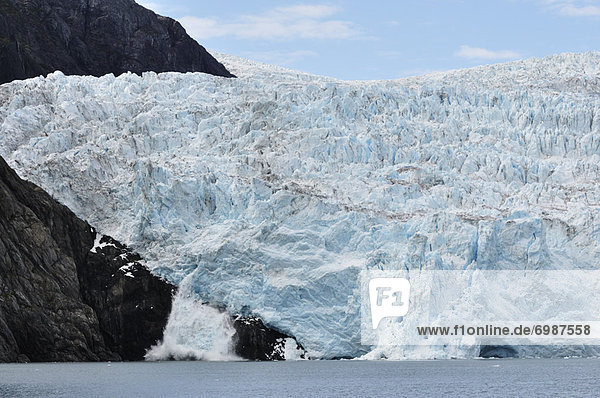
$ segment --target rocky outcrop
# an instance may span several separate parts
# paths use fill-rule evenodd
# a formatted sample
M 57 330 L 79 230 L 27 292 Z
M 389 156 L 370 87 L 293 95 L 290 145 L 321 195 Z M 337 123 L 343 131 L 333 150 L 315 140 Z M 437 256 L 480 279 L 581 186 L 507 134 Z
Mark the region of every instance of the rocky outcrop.
M 236 332 L 234 339 L 234 348 L 235 354 L 245 359 L 258 361 L 281 360 L 285 360 L 285 348 L 286 344 L 294 344 L 293 350 L 296 351 L 301 358 L 305 358 L 304 348 L 299 344 L 290 336 L 268 327 L 264 325 L 261 319 L 256 317 L 239 317 L 234 320 L 233 325 Z
M 224 77 L 232 77 L 225 67 L 214 58 L 200 45 L 190 37 L 179 23 L 170 18 L 159 16 L 130 0 L 0 0 L 0 83 L 43 75 L 59 70 L 68 75 L 73 74 L 100 76 L 110 73 L 117 75 L 130 71 L 138 74 L 145 71 L 203 72 Z
M 111 237 L 102 236 L 90 250 L 86 261 L 77 268 L 83 301 L 93 309 L 98 318 L 101 333 L 108 348 L 127 360 L 142 360 L 147 349 L 161 339 L 171 307 L 175 286 L 153 275 L 142 263 L 141 257 Z
M 0 157 L 0 361 L 69 361 L 128 360 L 141 359 L 142 352 L 160 338 L 169 314 L 173 287 L 161 279 L 150 274 L 139 262 L 139 257 L 109 238 L 104 238 L 94 251 L 96 233 L 90 225 L 76 217 L 69 209 L 54 200 L 36 185 L 23 181 Z

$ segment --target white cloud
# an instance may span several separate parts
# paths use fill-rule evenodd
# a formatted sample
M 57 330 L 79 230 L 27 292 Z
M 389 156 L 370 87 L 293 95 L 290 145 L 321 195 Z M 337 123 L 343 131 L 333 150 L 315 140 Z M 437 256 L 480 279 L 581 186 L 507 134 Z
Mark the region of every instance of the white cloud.
M 338 11 L 336 7 L 329 6 L 325 5 L 298 5 L 294 6 L 282 7 L 277 8 L 269 13 L 276 14 L 288 14 L 297 16 L 301 17 L 316 18 L 321 18 L 333 15 Z
M 330 18 L 339 12 L 338 8 L 325 5 L 298 5 L 286 7 L 278 7 L 259 15 L 246 15 L 238 17 L 229 22 L 215 18 L 200 18 L 192 16 L 184 16 L 179 20 L 191 36 L 199 40 L 217 37 L 231 36 L 240 39 L 256 39 L 280 41 L 298 39 L 341 39 L 360 38 L 362 33 L 352 22 L 334 19 Z
M 509 50 L 502 50 L 496 51 L 483 48 L 473 47 L 466 45 L 461 45 L 458 51 L 453 54 L 457 57 L 470 59 L 487 60 L 502 60 L 515 59 L 520 57 L 521 55 L 517 52 Z
M 544 0 L 543 3 L 551 10 L 561 15 L 571 17 L 585 17 L 600 18 L 600 2 L 593 0 Z
M 559 10 L 563 15 L 570 16 L 594 17 L 600 17 L 600 7 L 596 6 L 581 6 L 579 7 L 571 5 L 566 5 Z

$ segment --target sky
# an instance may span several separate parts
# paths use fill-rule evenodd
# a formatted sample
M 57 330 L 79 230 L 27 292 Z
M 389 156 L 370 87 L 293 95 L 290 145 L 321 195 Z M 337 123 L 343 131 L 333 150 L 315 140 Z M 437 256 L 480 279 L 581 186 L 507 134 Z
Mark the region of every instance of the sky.
M 316 74 L 348 80 L 367 80 L 390 79 L 532 57 L 539 57 L 565 52 L 600 51 L 600 0 L 463 0 L 329 1 L 235 1 L 137 0 L 144 6 L 181 22 L 189 34 L 210 51 L 220 52 Z

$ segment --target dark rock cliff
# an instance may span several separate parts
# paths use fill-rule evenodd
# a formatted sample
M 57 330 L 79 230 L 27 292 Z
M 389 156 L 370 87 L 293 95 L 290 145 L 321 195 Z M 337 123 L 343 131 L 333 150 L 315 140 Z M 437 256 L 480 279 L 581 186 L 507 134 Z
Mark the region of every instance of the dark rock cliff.
M 73 74 L 99 76 L 110 73 L 117 75 L 129 71 L 136 73 L 147 71 L 202 72 L 225 77 L 232 77 L 228 70 L 186 33 L 183 27 L 173 19 L 160 16 L 130 0 L 0 0 L 0 84 L 14 80 L 44 75 L 59 70 L 68 75 Z
M 0 157 L 0 361 L 67 361 L 130 360 L 142 359 L 145 350 L 160 339 L 171 308 L 172 286 L 158 277 L 151 275 L 139 262 L 139 257 L 107 237 L 103 238 L 105 244 L 93 250 L 96 233 L 87 223 L 79 219 L 66 207 L 58 203 L 38 187 L 19 178 Z
M 78 266 L 78 274 L 83 301 L 92 308 L 98 317 L 100 329 L 106 345 L 125 360 L 142 360 L 147 349 L 161 339 L 171 308 L 175 286 L 153 275 L 142 263 L 141 257 L 111 237 L 103 236 L 89 252 L 85 262 Z
M 291 337 L 290 336 L 265 326 L 261 319 L 256 317 L 239 317 L 234 320 L 233 324 L 236 334 L 234 337 L 234 350 L 236 355 L 246 359 L 260 361 L 281 360 L 285 360 L 285 340 Z M 300 352 L 305 352 L 304 348 L 300 344 L 296 343 L 295 349 Z M 300 357 L 304 358 L 307 356 L 303 353 Z

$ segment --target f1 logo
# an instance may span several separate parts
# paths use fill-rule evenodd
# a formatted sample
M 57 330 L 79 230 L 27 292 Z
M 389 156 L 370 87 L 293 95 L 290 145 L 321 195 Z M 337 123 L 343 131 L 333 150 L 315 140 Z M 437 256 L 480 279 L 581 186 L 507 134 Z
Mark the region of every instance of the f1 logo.
M 377 329 L 381 320 L 387 317 L 400 317 L 407 314 L 409 307 L 410 283 L 406 278 L 374 278 L 369 281 L 369 292 L 372 323 L 372 328 Z

